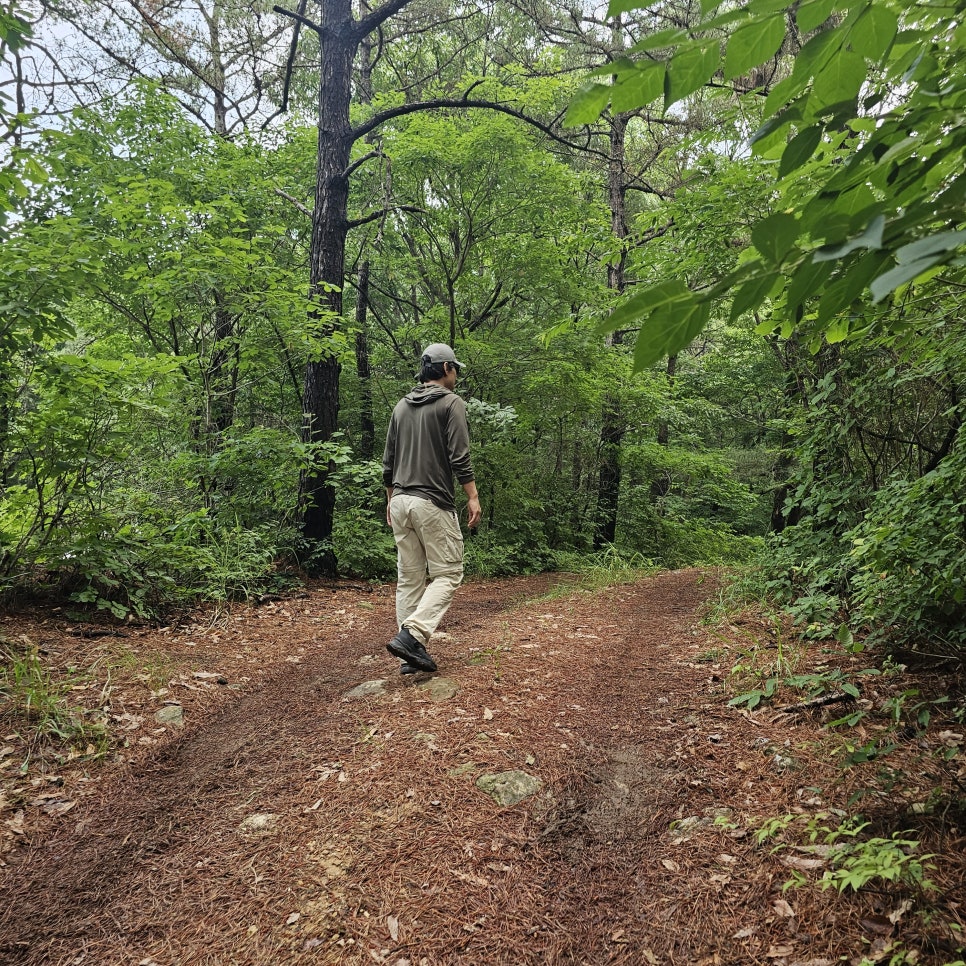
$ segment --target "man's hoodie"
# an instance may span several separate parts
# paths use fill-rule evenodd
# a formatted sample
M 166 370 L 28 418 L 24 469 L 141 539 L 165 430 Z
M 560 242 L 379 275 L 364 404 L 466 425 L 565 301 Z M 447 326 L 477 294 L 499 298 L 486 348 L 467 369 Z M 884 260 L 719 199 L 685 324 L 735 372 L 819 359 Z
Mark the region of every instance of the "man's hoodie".
M 465 405 L 462 399 L 450 390 L 438 384 L 425 384 L 417 387 L 397 403 L 391 417 L 383 459 L 383 482 L 394 491 L 427 498 L 444 510 L 455 511 L 453 476 L 462 484 L 473 481 L 474 477 L 469 450 L 469 437 Z

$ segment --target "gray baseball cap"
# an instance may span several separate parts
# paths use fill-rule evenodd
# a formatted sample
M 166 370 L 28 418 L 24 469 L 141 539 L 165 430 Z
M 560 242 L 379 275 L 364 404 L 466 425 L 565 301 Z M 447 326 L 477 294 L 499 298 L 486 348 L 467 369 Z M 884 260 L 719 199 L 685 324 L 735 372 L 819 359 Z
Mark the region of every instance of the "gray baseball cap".
M 422 357 L 423 361 L 427 360 L 432 363 L 441 363 L 446 362 L 455 364 L 461 368 L 466 368 L 464 363 L 457 359 L 453 349 L 449 345 L 441 343 L 436 343 L 428 345 L 424 350 Z

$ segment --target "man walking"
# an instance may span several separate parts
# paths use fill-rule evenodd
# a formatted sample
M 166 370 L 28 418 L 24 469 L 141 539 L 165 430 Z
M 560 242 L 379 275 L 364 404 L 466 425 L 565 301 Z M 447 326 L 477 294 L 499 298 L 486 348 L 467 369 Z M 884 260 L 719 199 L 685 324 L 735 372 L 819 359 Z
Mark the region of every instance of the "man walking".
M 466 492 L 469 529 L 476 529 L 482 516 L 470 455 L 465 403 L 454 391 L 462 365 L 449 345 L 436 343 L 427 347 L 421 356 L 420 385 L 396 404 L 390 421 L 383 459 L 383 478 L 387 494 L 387 522 L 393 531 L 397 550 L 396 616 L 399 629 L 386 648 L 402 660 L 401 673 L 436 672 L 437 665 L 425 648 L 449 606 L 463 577 L 463 542 L 454 497 L 454 476 Z

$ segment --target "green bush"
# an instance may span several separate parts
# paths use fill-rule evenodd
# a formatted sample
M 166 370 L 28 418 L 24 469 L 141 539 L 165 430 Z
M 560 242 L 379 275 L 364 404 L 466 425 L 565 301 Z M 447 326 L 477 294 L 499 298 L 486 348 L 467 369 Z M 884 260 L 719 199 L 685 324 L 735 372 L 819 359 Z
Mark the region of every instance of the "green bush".
M 945 640 L 960 650 L 966 645 L 966 491 L 962 488 L 966 466 L 966 452 L 960 451 L 945 459 L 937 469 L 912 482 L 896 481 L 879 491 L 864 520 L 851 531 L 850 564 L 855 568 L 852 580 L 854 619 L 867 627 L 873 636 L 898 641 Z

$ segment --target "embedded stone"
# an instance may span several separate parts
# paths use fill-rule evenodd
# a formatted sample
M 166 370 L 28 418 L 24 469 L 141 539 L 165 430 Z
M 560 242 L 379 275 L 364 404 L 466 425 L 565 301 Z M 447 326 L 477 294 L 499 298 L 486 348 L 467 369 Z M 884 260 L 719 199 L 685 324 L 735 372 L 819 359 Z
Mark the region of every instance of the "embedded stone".
M 535 794 L 544 785 L 540 779 L 521 771 L 514 770 L 495 774 L 483 775 L 476 782 L 477 787 L 489 795 L 499 804 L 505 806 L 512 806 Z
M 433 677 L 416 685 L 418 689 L 425 692 L 431 701 L 438 702 L 442 702 L 452 698 L 458 693 L 458 687 L 455 681 L 444 677 Z
M 169 725 L 176 728 L 184 728 L 184 715 L 183 708 L 179 705 L 166 705 L 157 712 L 154 717 L 157 722 L 164 725 Z
M 347 692 L 345 698 L 351 700 L 365 697 L 381 695 L 385 693 L 385 686 L 386 682 L 383 678 L 364 682 Z

